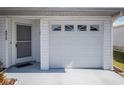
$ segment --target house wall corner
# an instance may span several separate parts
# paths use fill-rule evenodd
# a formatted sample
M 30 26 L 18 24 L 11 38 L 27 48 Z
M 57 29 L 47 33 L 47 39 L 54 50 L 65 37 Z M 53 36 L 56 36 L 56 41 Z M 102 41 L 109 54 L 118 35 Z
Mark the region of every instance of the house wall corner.
M 48 70 L 49 68 L 49 24 L 47 19 L 40 19 L 40 64 L 41 70 Z
M 111 21 L 107 20 L 109 21 L 104 21 L 104 41 L 103 54 L 103 69 L 108 70 L 112 70 L 112 66 L 113 54 L 113 38 L 112 25 L 112 21 L 110 20 Z

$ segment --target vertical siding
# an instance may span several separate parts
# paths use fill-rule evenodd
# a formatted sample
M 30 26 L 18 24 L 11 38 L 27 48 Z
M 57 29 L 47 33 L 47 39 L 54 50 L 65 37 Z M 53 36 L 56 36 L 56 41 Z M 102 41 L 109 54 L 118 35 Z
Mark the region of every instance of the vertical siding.
M 121 27 L 114 27 L 113 30 L 113 38 L 114 36 L 113 40 L 114 38 L 113 42 L 114 46 L 124 46 L 124 26 L 119 26 Z
M 49 69 L 49 25 L 47 20 L 41 19 L 40 22 L 40 56 L 41 60 L 40 58 L 41 62 L 41 69 L 45 69 L 43 70 L 48 69 Z
M 113 55 L 112 51 L 113 47 L 112 49 L 112 31 L 111 26 L 112 28 L 112 22 L 110 21 L 105 21 L 104 24 L 104 50 L 103 54 L 104 52 L 103 57 L 103 68 L 106 69 L 112 69 L 112 55 L 113 57 L 112 53 Z
M 5 61 L 6 63 L 6 59 L 5 56 L 6 58 L 5 53 L 6 55 L 5 50 L 6 52 L 5 43 L 6 45 L 5 41 L 5 37 L 6 23 L 6 19 L 4 18 L 0 18 L 0 62 L 1 60 L 4 64 L 5 65 L 6 65 Z

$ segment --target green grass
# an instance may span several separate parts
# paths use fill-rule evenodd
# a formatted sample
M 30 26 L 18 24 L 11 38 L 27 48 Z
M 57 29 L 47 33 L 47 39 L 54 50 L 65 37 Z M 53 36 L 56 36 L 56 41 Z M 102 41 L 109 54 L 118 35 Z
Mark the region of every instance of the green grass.
M 118 61 L 113 60 L 113 66 L 116 66 L 124 70 L 124 64 L 122 63 L 116 62 Z
M 124 70 L 124 52 L 114 51 L 113 54 L 114 54 L 113 57 L 114 57 L 113 61 L 113 65 L 118 67 Z

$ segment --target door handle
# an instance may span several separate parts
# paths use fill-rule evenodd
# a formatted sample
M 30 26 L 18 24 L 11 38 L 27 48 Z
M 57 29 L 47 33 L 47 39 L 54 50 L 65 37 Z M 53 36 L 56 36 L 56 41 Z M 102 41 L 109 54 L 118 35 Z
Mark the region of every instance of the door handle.
M 17 49 L 17 42 L 15 45 Z

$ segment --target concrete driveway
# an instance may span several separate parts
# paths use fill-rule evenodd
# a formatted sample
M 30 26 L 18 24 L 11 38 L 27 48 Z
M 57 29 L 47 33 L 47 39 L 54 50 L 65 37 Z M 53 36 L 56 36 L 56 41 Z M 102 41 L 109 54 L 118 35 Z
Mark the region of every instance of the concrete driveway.
M 124 78 L 115 73 L 116 72 L 105 70 L 89 69 L 65 69 L 65 72 L 59 73 L 53 73 L 55 72 L 50 73 L 46 72 L 48 73 L 6 73 L 7 77 L 9 78 L 13 77 L 11 78 L 16 78 L 18 79 L 18 83 L 16 84 L 23 85 L 47 85 L 52 84 L 57 85 L 70 84 L 68 85 L 73 84 L 88 84 L 103 85 L 101 84 L 105 85 L 109 85 L 124 84 Z

